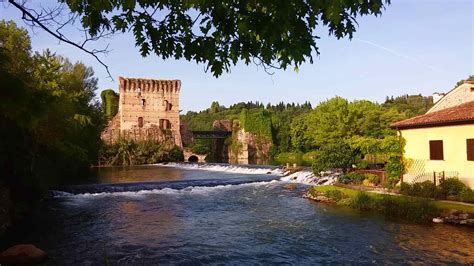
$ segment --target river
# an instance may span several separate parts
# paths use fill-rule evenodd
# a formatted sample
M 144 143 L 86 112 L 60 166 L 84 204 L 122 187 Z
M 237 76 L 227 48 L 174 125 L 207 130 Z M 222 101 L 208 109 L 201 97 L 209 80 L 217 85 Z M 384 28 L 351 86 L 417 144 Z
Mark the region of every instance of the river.
M 281 264 L 352 263 L 474 263 L 474 233 L 472 229 L 445 225 L 416 225 L 386 220 L 377 214 L 363 213 L 342 207 L 330 206 L 313 202 L 301 197 L 308 185 L 297 183 L 296 189 L 289 189 L 286 181 L 281 181 L 281 171 L 275 168 L 216 165 L 201 166 L 178 164 L 170 166 L 148 166 L 101 168 L 97 171 L 98 179 L 95 183 L 64 187 L 52 192 L 54 197 L 42 203 L 41 208 L 34 217 L 34 226 L 28 240 L 48 252 L 49 259 L 45 264 L 58 265 L 101 265 L 106 261 L 112 264 Z

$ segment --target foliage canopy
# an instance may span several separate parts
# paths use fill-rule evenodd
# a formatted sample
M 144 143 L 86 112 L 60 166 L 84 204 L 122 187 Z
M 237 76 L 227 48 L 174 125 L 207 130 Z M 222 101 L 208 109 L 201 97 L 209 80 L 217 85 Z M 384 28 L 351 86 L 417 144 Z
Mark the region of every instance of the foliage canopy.
M 227 71 L 240 60 L 247 64 L 253 61 L 266 67 L 275 67 L 285 69 L 292 65 L 296 69 L 306 61 L 313 62 L 313 53 L 320 54 L 316 41 L 318 37 L 316 31 L 321 28 L 327 28 L 330 34 L 337 38 L 352 37 L 357 25 L 356 17 L 366 15 L 380 15 L 386 4 L 390 4 L 390 0 L 336 0 L 332 1 L 314 0 L 272 1 L 263 0 L 225 1 L 202 1 L 198 0 L 178 1 L 168 1 L 152 0 L 148 1 L 70 0 L 60 0 L 68 5 L 73 14 L 78 14 L 84 27 L 92 37 L 100 36 L 104 31 L 117 32 L 133 32 L 135 43 L 142 55 L 146 56 L 153 52 L 164 59 L 168 58 L 183 59 L 205 64 L 216 77 Z

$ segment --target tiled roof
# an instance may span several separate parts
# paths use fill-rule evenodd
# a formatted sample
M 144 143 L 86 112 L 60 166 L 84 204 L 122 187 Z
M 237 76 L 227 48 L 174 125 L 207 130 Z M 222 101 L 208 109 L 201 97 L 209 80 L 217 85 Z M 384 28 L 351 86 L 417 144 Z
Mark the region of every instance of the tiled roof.
M 418 116 L 391 124 L 391 127 L 399 129 L 414 128 L 433 127 L 440 126 L 460 124 L 474 124 L 474 100 L 460 105 L 448 108 L 438 111 Z

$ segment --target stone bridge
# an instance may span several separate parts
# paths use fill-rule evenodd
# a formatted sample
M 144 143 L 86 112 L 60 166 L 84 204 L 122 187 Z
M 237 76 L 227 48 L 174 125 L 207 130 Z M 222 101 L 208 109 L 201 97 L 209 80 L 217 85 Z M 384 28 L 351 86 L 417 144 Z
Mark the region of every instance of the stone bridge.
M 212 130 L 202 131 L 192 131 L 188 130 L 187 126 L 183 123 L 181 127 L 181 132 L 183 144 L 185 147 L 189 145 L 196 139 L 205 139 L 212 140 L 212 148 L 211 146 L 213 156 L 212 160 L 215 162 L 228 162 L 229 157 L 228 152 L 228 148 L 226 143 L 226 139 L 232 136 L 232 122 L 228 120 L 216 120 L 213 124 Z M 184 156 L 184 160 L 187 162 L 204 162 L 207 155 L 201 155 L 193 153 L 189 148 L 185 148 L 183 152 Z
M 205 162 L 206 154 L 203 155 L 194 153 L 189 148 L 185 148 L 183 151 L 184 159 L 185 162 L 202 163 L 204 163 Z

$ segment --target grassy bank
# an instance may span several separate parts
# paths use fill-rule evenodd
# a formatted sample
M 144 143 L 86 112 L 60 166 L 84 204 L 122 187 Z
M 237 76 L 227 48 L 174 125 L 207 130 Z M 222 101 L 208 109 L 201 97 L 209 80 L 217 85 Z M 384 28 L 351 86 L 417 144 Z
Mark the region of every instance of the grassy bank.
M 379 212 L 390 218 L 401 219 L 413 222 L 430 222 L 433 218 L 444 214 L 454 210 L 471 213 L 474 213 L 474 207 L 472 206 L 446 202 L 437 201 L 429 199 L 406 196 L 399 196 L 387 195 L 370 192 L 363 192 L 358 190 L 333 186 L 318 186 L 308 189 L 308 195 L 311 199 L 322 195 L 338 205 L 348 206 L 355 209 L 367 211 L 374 211 Z

